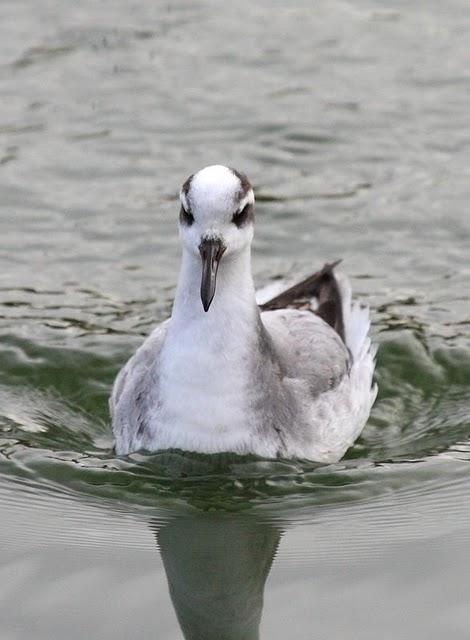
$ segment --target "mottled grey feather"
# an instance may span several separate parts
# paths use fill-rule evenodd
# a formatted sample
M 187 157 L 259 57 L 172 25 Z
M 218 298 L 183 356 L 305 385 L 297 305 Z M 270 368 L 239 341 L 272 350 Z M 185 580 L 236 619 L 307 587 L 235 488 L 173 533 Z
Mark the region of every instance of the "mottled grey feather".
M 153 407 L 157 406 L 159 400 L 158 361 L 168 326 L 169 319 L 156 328 L 121 370 L 116 379 L 110 401 L 110 411 L 113 423 L 113 430 L 115 438 L 115 446 L 117 451 L 121 451 L 121 444 L 130 442 L 134 445 L 145 448 L 149 432 L 148 417 Z

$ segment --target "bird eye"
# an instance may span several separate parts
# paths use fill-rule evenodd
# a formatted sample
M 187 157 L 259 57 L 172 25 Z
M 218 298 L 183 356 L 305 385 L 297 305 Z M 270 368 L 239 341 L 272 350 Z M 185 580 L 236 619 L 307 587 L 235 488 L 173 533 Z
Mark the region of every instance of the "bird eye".
M 179 219 L 180 217 L 180 223 L 187 226 L 191 226 L 194 222 L 194 217 L 190 211 L 186 211 L 183 206 L 181 206 Z
M 232 222 L 239 228 L 246 224 L 246 223 L 252 219 L 253 215 L 253 204 L 249 203 L 248 202 L 242 210 L 234 214 L 232 218 Z

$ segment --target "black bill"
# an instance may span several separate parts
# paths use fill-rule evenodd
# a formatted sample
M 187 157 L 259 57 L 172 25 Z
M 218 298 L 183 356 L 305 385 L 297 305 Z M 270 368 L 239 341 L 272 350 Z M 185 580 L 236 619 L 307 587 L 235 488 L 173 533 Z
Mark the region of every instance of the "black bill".
M 210 306 L 214 296 L 216 287 L 216 280 L 217 272 L 220 260 L 226 248 L 220 238 L 206 238 L 201 241 L 199 247 L 202 263 L 201 298 L 204 310 L 206 313 Z

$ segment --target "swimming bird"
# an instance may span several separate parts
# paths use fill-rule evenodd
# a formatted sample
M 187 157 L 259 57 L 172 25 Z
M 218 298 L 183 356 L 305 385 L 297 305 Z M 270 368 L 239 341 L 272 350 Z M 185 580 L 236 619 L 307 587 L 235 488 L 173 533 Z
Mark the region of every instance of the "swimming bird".
M 151 451 L 174 449 L 208 453 L 231 452 L 274 458 L 300 458 L 323 462 L 338 461 L 362 431 L 377 393 L 373 379 L 375 352 L 368 335 L 370 325 L 368 309 L 351 304 L 351 290 L 346 279 L 337 278 L 330 265 L 261 306 L 257 305 L 251 262 L 255 198 L 251 184 L 244 174 L 223 165 L 213 165 L 196 172 L 185 181 L 180 193 L 179 233 L 182 244 L 182 261 L 171 317 L 156 328 L 118 374 L 110 402 L 116 454 L 123 455 L 141 449 Z

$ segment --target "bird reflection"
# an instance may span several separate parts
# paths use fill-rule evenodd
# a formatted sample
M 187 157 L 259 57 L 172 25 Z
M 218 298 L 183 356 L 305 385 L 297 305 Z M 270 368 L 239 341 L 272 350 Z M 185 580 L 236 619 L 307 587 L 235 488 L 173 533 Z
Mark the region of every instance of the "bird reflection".
M 166 524 L 154 526 L 166 573 L 171 597 L 185 640 L 258 640 L 263 604 L 264 588 L 281 536 L 281 531 L 270 524 L 247 516 L 243 517 L 218 513 L 178 517 Z

